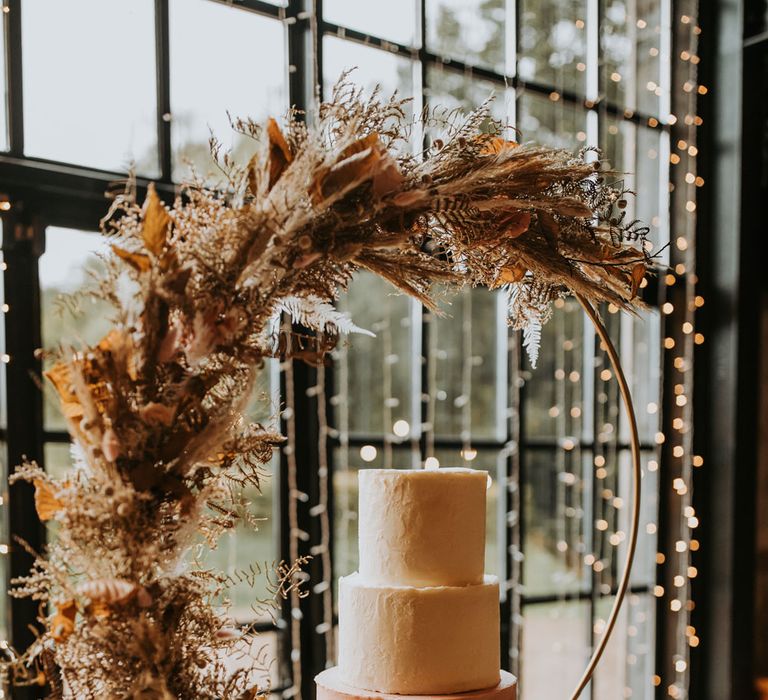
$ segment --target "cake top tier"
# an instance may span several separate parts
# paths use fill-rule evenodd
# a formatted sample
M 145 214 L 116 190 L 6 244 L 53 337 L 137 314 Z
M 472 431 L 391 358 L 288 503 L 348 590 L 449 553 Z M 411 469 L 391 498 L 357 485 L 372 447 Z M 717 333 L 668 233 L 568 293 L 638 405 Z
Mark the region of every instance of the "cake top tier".
M 360 574 L 368 584 L 423 586 L 455 586 L 477 584 L 483 581 L 484 564 L 486 495 L 488 472 L 459 468 L 441 468 L 436 470 L 363 469 L 359 473 L 359 532 Z

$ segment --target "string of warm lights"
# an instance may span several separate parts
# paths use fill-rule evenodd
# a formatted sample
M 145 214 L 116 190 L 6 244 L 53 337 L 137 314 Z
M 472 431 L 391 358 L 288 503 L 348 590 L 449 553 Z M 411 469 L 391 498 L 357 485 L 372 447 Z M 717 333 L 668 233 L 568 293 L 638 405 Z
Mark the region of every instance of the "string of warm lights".
M 8 640 L 9 631 L 5 626 L 0 631 L 1 636 L 0 641 L 0 653 L 4 655 L 12 654 Z M 6 674 L 0 674 L 0 700 L 7 698 L 10 691 L 10 680 Z M 4 480 L 2 486 L 2 494 L 0 494 L 0 508 L 5 508 L 8 500 L 8 482 Z M 3 525 L 0 535 L 4 540 L 10 538 L 7 529 L 7 518 L 4 514 L 0 519 Z M 0 212 L 9 212 L 12 208 L 11 202 L 3 197 L 0 201 Z M 12 360 L 9 354 L 5 352 L 5 347 L 1 347 L 0 361 L 7 365 Z M 0 556 L 7 556 L 10 550 L 8 542 L 0 542 Z M 3 596 L 7 600 L 7 575 L 1 588 Z M 0 311 L 6 315 L 10 310 L 10 306 L 3 301 Z M 0 263 L 0 272 L 5 272 L 9 266 L 3 259 Z M 0 218 L 0 234 L 2 234 L 2 227 L 5 223 Z M 3 341 L 6 336 L 3 332 Z M 6 383 L 3 377 L 3 386 Z M 3 460 L 8 456 L 4 454 Z M 6 615 L 3 620 L 8 620 Z M 6 562 L 5 567 L 9 566 Z
M 465 464 L 469 465 L 477 455 L 477 451 L 472 448 L 471 438 L 472 432 L 472 374 L 479 358 L 473 353 L 472 339 L 473 337 L 472 294 L 470 290 L 463 290 L 461 301 L 462 350 L 460 396 L 453 402 L 460 408 L 460 438 L 462 445 L 460 452 L 461 457 Z
M 333 466 L 335 483 L 339 483 L 341 487 L 334 490 L 334 501 L 336 506 L 334 565 L 338 574 L 351 573 L 354 568 L 354 562 L 350 561 L 349 553 L 356 544 L 353 525 L 356 518 L 356 507 L 349 486 L 354 474 L 350 467 L 350 447 L 349 404 L 347 400 L 349 386 L 348 343 L 340 343 L 333 355 L 336 390 L 330 398 L 335 424 L 334 430 L 338 440 L 338 448 L 335 453 Z
M 438 387 L 437 372 L 439 352 L 437 342 L 437 319 L 432 312 L 424 311 L 423 319 L 427 326 L 427 341 L 426 356 L 419 356 L 419 362 L 426 364 L 428 374 L 426 392 L 424 387 L 419 388 L 423 400 L 426 399 L 426 414 L 421 429 L 425 437 L 425 447 L 423 457 L 423 467 L 430 469 L 439 468 L 440 464 L 439 460 L 435 455 L 435 427 L 437 411 L 437 401 L 445 399 Z
M 383 446 L 383 468 L 393 468 L 393 441 L 395 437 L 393 421 L 393 409 L 398 405 L 398 401 L 393 395 L 393 387 L 392 366 L 400 360 L 393 352 L 392 334 L 389 322 L 385 321 L 376 325 L 377 337 L 381 343 L 383 352 L 382 371 L 382 384 L 384 399 L 382 407 L 382 432 L 384 437 Z
M 300 529 L 298 519 L 298 501 L 306 501 L 307 495 L 298 490 L 296 450 L 295 390 L 294 376 L 292 359 L 281 362 L 280 370 L 284 374 L 285 404 L 282 415 L 285 426 L 286 443 L 282 450 L 286 460 L 286 475 L 288 491 L 289 562 L 297 561 L 299 555 L 299 541 L 309 539 L 309 534 Z M 300 696 L 302 676 L 301 669 L 301 640 L 300 631 L 302 615 L 300 604 L 299 591 L 293 586 L 289 595 L 291 642 L 291 686 L 282 692 L 285 698 Z
M 335 640 L 333 621 L 333 604 L 331 548 L 331 533 L 329 510 L 330 472 L 328 460 L 328 438 L 331 432 L 328 422 L 326 407 L 326 371 L 324 365 L 317 368 L 317 384 L 312 390 L 317 399 L 318 433 L 318 466 L 319 498 L 318 503 L 312 506 L 309 511 L 310 516 L 318 518 L 320 523 L 320 542 L 310 548 L 310 555 L 321 558 L 322 568 L 322 579 L 313 586 L 312 591 L 313 595 L 321 595 L 323 604 L 323 621 L 315 626 L 315 633 L 323 635 L 326 648 L 325 656 L 327 665 L 331 666 L 335 657 Z
M 697 113 L 698 97 L 707 94 L 707 87 L 697 82 L 698 40 L 701 30 L 697 22 L 698 3 L 694 0 L 686 0 L 677 4 L 678 15 L 672 19 L 679 50 L 673 74 L 678 76 L 679 84 L 674 86 L 673 112 L 668 119 L 672 125 L 672 152 L 670 156 L 670 189 L 676 212 L 671 261 L 672 271 L 664 277 L 668 299 L 662 308 L 665 319 L 664 347 L 667 366 L 672 368 L 667 381 L 674 395 L 665 430 L 667 467 L 673 475 L 672 486 L 676 513 L 674 550 L 666 553 L 665 581 L 667 590 L 661 592 L 669 606 L 669 613 L 675 617 L 676 641 L 670 669 L 661 669 L 657 674 L 657 680 L 671 698 L 687 698 L 690 672 L 690 649 L 699 645 L 697 630 L 691 624 L 691 614 L 695 607 L 691 592 L 691 581 L 698 573 L 691 559 L 700 546 L 695 534 L 700 521 L 692 504 L 695 470 L 703 466 L 703 459 L 693 453 L 693 363 L 695 348 L 704 342 L 704 336 L 695 329 L 695 311 L 704 304 L 704 299 L 696 294 L 695 241 L 697 189 L 705 184 L 696 169 L 697 146 L 696 131 L 703 121 Z

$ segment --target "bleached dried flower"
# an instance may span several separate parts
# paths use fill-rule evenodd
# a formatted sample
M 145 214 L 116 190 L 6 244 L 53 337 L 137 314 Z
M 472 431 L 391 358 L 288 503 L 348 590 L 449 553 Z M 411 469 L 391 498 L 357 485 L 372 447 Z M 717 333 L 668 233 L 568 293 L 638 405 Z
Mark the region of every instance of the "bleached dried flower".
M 108 462 L 115 462 L 120 455 L 120 442 L 115 432 L 112 428 L 108 428 L 104 431 L 101 443 L 101 450 L 104 457 Z
M 123 602 L 135 594 L 139 588 L 136 583 L 121 579 L 111 578 L 104 578 L 84 582 L 78 586 L 77 591 L 80 595 L 84 596 L 96 603 L 104 603 L 109 605 Z
M 172 423 L 174 415 L 174 408 L 157 402 L 151 402 L 139 410 L 139 414 L 144 422 L 150 425 L 161 425 L 169 428 Z

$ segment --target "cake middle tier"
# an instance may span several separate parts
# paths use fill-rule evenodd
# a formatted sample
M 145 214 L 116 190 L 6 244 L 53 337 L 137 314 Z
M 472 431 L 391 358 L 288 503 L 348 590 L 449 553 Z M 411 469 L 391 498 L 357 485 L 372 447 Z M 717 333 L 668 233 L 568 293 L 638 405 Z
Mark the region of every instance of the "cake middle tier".
M 483 583 L 464 586 L 418 587 L 370 585 L 359 572 L 339 580 L 339 619 L 338 662 L 341 678 L 349 685 L 377 692 L 410 695 L 427 695 L 464 692 L 492 687 L 499 683 L 500 650 L 499 633 L 499 590 L 497 577 L 486 576 Z
M 459 586 L 482 583 L 484 570 L 487 471 L 459 468 L 443 468 L 435 470 L 365 469 L 359 471 L 359 571 L 366 581 L 379 584 L 426 586 Z

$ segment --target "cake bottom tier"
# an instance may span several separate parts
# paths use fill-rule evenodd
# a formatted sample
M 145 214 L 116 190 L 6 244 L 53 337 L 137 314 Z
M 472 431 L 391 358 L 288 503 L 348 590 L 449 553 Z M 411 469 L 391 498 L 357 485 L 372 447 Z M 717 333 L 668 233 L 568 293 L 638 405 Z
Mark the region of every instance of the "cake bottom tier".
M 370 585 L 357 573 L 339 580 L 339 677 L 349 686 L 378 692 L 411 695 L 433 695 L 459 693 L 498 686 L 499 681 L 500 652 L 499 633 L 499 596 L 498 579 L 487 575 L 483 584 L 463 586 L 429 587 Z
M 340 676 L 338 667 L 334 667 L 319 674 L 315 679 L 317 687 L 317 700 L 402 700 L 403 696 L 395 694 L 385 694 L 353 687 L 343 682 Z M 505 671 L 500 671 L 500 681 L 495 687 L 455 694 L 427 695 L 411 695 L 408 700 L 517 700 L 517 682 L 513 675 Z

